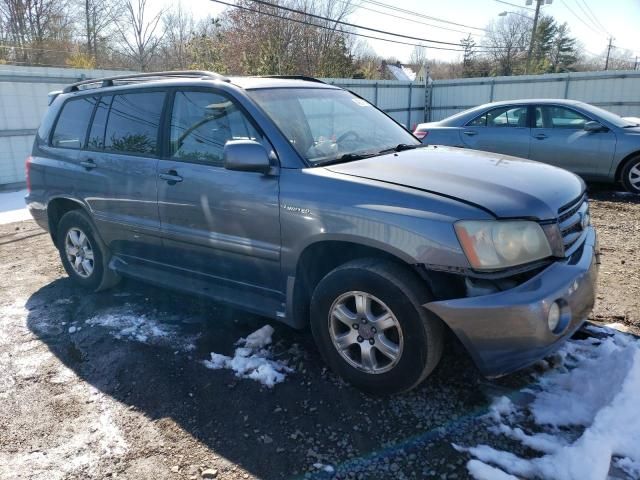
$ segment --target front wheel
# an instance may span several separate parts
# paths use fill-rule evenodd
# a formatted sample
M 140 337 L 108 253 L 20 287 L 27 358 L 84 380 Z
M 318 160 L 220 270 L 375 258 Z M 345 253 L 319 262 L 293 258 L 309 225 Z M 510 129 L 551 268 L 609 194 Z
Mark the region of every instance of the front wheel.
M 640 194 L 640 156 L 637 156 L 629 161 L 625 166 L 622 171 L 622 182 L 626 190 L 631 193 Z
M 390 261 L 375 259 L 364 259 L 350 262 L 333 270 L 322 279 L 316 288 L 311 301 L 311 325 L 314 338 L 325 361 L 338 374 L 358 388 L 373 393 L 395 393 L 410 390 L 426 378 L 436 366 L 441 356 L 443 344 L 443 327 L 440 320 L 431 316 L 421 305 L 430 300 L 425 286 L 409 268 Z

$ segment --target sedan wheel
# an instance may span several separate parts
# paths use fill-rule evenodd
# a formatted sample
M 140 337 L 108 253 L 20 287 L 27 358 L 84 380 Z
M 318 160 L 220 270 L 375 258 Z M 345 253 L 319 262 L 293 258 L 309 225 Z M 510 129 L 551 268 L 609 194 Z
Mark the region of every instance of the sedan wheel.
M 622 182 L 627 191 L 633 193 L 640 194 L 640 157 L 635 157 L 628 162 L 624 167 L 622 171 Z

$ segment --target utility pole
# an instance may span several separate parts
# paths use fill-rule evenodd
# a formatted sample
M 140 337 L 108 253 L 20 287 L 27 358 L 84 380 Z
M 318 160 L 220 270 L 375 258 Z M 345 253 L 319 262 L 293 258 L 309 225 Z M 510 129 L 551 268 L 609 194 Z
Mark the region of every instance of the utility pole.
M 638 70 L 639 61 L 639 57 L 637 56 L 636 55 L 634 66 L 634 71 L 637 70 Z
M 536 33 L 539 16 L 540 11 L 542 4 L 544 0 L 536 0 L 536 5 L 530 41 L 528 49 L 525 70 L 525 74 L 529 73 L 531 57 L 535 40 Z
M 608 70 L 610 55 L 610 54 L 612 47 L 612 42 L 613 38 L 611 37 L 610 36 L 609 41 L 607 51 L 605 66 L 605 71 Z

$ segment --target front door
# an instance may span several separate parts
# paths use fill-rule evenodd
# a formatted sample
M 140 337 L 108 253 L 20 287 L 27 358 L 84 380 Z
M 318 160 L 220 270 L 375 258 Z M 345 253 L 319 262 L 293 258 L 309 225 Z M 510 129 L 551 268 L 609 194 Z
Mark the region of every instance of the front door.
M 534 127 L 531 131 L 531 143 L 530 158 L 541 162 L 548 163 L 569 170 L 586 177 L 591 177 L 609 173 L 615 150 L 616 136 L 611 130 L 593 132 L 585 131 L 584 126 L 590 119 L 578 111 L 563 106 L 543 105 L 535 107 L 535 118 Z
M 227 140 L 252 139 L 268 144 L 246 115 L 231 98 L 210 89 L 201 90 L 176 91 L 171 102 L 167 157 L 158 162 L 158 200 L 164 248 L 164 262 L 186 274 L 203 276 L 212 280 L 265 289 L 279 289 L 280 261 L 279 185 L 278 177 L 257 173 L 226 170 L 223 165 L 223 150 Z
M 474 149 L 525 158 L 529 155 L 530 133 L 528 118 L 528 107 L 524 105 L 512 105 L 495 108 L 487 111 L 470 122 L 460 130 L 461 140 L 466 147 Z

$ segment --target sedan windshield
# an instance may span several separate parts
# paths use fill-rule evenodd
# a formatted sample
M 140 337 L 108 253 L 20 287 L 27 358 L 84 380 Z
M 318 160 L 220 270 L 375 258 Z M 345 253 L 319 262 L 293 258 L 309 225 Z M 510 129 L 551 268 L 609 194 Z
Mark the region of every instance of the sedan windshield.
M 320 88 L 280 88 L 253 90 L 249 92 L 252 97 L 272 119 L 302 157 L 314 165 L 355 160 L 388 152 L 418 147 L 422 144 L 411 134 L 366 101 L 344 90 Z

